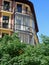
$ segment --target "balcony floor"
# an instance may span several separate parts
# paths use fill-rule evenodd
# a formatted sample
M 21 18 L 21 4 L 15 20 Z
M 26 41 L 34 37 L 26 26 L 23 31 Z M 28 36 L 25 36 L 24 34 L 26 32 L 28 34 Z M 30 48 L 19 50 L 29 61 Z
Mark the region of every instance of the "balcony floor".
M 7 16 L 9 16 L 13 14 L 13 12 L 8 11 L 0 10 L 0 12 Z
M 0 32 L 9 34 L 10 33 L 14 32 L 13 31 L 12 29 L 0 28 Z

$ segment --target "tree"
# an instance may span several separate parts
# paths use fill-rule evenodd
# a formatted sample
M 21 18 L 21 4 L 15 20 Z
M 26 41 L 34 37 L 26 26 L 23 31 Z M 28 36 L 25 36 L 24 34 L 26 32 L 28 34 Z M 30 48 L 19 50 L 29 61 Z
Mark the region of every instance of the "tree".
M 35 46 L 32 46 L 28 44 L 21 43 L 19 37 L 18 38 L 17 34 L 14 33 L 12 36 L 5 35 L 2 39 L 0 39 L 1 40 L 0 45 L 0 65 L 49 65 L 49 43 L 48 45 L 46 41 L 46 43 L 44 42 L 43 44 L 39 44 Z M 44 38 L 45 40 L 45 37 Z M 43 38 L 42 37 L 42 39 L 43 39 Z M 47 39 L 47 38 L 46 37 L 46 39 Z M 49 41 L 49 40 L 48 39 L 48 41 Z
M 43 43 L 45 44 L 49 44 L 49 37 L 42 34 L 41 33 L 41 38 Z

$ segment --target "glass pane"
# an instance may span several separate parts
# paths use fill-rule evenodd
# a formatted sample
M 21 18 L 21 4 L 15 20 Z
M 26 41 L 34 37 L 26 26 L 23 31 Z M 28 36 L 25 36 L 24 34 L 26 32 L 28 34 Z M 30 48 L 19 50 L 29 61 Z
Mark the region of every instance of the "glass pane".
M 8 28 L 9 20 L 9 16 L 3 16 L 3 23 L 2 24 L 3 28 Z
M 9 12 L 10 6 L 10 2 L 4 1 L 4 5 L 3 8 L 4 10 L 8 10 Z
M 28 16 L 24 16 L 23 19 L 23 24 L 24 26 L 25 24 L 24 29 L 27 30 L 29 29 L 29 25 L 30 19 Z
M 4 23 L 2 24 L 3 28 L 8 28 L 8 24 L 6 23 Z
M 17 12 L 22 12 L 22 5 L 18 4 L 17 5 Z
M 26 7 L 26 15 L 28 11 L 28 7 Z
M 3 16 L 3 20 L 9 20 L 9 17 L 7 16 Z
M 35 29 L 34 19 L 33 21 L 32 19 L 32 28 Z
M 21 29 L 21 20 L 17 20 L 16 28 L 19 29 Z
M 8 23 L 9 21 L 9 16 L 3 16 L 3 22 Z

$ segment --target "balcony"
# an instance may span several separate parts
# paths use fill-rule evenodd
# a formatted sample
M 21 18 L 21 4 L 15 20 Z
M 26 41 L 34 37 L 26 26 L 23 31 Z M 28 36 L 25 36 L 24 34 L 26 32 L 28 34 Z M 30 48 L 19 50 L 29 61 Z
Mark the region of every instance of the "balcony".
M 13 25 L 11 24 L 7 25 L 9 24 L 5 23 L 4 24 L 0 22 L 0 30 L 4 32 L 12 32 L 13 30 Z M 1 26 L 1 24 L 2 24 L 2 25 Z
M 22 12 L 21 12 L 16 9 L 15 10 L 15 14 L 20 14 L 30 16 L 32 17 L 33 15 L 31 11 L 27 11 L 24 9 L 22 9 Z
M 3 5 L 1 6 L 0 7 L 0 12 L 9 14 L 13 14 L 13 12 L 12 8 L 6 7 Z
M 0 22 L 0 28 L 11 29 L 13 29 L 13 25 L 11 24 L 3 23 L 2 26 Z
M 15 24 L 15 31 L 21 31 L 26 33 L 30 33 L 32 35 L 34 31 L 32 27 L 26 25 L 20 24 Z

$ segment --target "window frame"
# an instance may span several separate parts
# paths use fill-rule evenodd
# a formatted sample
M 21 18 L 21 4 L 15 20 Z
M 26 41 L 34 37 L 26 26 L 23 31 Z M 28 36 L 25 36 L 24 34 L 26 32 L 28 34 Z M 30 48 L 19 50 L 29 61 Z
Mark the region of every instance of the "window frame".
M 22 4 L 17 4 L 17 12 L 22 13 Z M 19 7 L 21 8 L 18 8 Z

